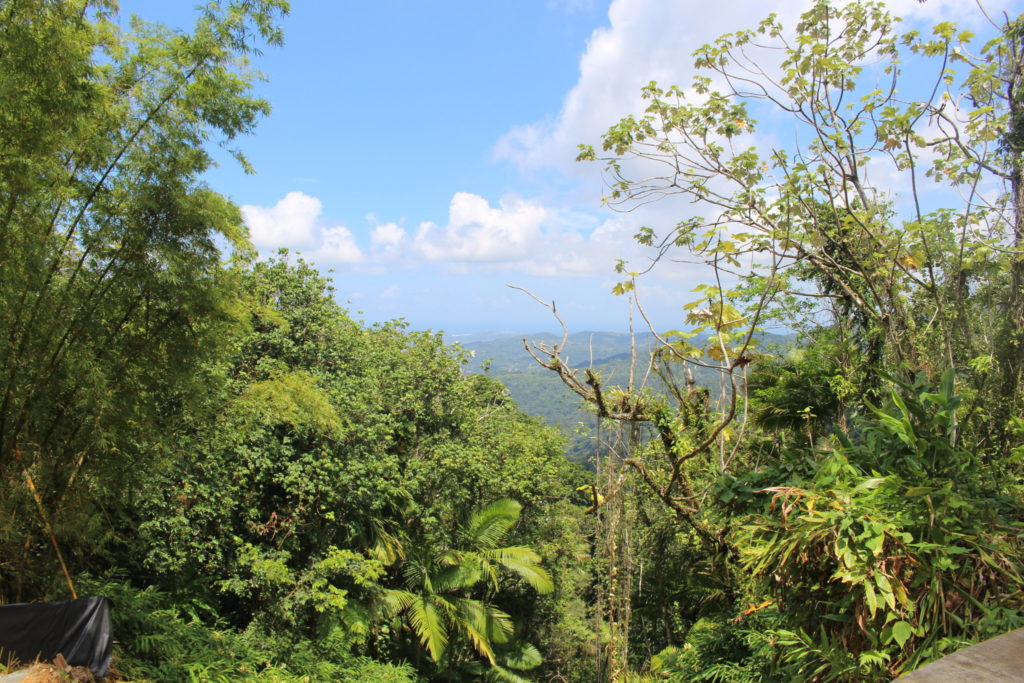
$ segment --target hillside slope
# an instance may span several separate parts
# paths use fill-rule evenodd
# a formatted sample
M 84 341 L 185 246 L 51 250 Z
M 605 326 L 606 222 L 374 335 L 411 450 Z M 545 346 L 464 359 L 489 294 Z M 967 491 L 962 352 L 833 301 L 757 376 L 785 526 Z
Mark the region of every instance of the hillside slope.
M 525 412 L 557 426 L 571 437 L 569 452 L 571 458 L 578 461 L 588 460 L 593 449 L 582 432 L 594 429 L 595 418 L 578 397 L 562 383 L 557 374 L 537 364 L 522 345 L 524 337 L 531 342 L 551 345 L 560 341 L 561 336 L 549 333 L 523 334 L 507 333 L 486 340 L 465 342 L 460 345 L 474 354 L 466 372 L 483 372 L 503 382 L 518 406 Z M 628 333 L 585 331 L 569 335 L 562 357 L 570 366 L 578 368 L 593 367 L 610 387 L 628 384 L 634 341 Z M 658 342 L 650 332 L 636 335 L 635 342 L 637 362 L 635 381 L 641 384 L 647 373 L 647 358 Z M 715 389 L 719 382 L 719 373 L 712 369 L 694 368 L 697 384 Z M 792 336 L 765 334 L 760 339 L 761 348 L 768 349 L 793 344 Z M 647 385 L 656 390 L 663 389 L 659 379 L 652 373 L 647 379 Z M 694 343 L 701 343 L 704 339 L 698 338 Z

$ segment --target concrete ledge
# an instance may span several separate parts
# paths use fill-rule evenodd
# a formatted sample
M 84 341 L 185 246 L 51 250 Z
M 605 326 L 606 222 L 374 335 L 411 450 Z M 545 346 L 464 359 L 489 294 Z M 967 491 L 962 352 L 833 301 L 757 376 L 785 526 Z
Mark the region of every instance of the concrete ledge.
M 901 683 L 986 683 L 1024 681 L 1024 629 L 1019 629 L 955 652 L 897 679 Z

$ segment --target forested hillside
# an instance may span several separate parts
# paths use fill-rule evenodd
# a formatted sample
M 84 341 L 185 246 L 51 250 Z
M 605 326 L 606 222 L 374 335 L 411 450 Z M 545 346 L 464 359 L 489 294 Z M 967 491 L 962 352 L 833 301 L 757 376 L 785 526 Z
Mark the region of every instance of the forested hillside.
M 591 469 L 601 449 L 595 434 L 595 414 L 582 399 L 548 370 L 532 359 L 524 350 L 524 340 L 534 343 L 555 343 L 558 338 L 555 334 L 504 334 L 488 341 L 471 341 L 460 345 L 473 355 L 467 370 L 482 372 L 504 384 L 518 407 L 529 415 L 542 418 L 546 423 L 557 427 L 570 439 L 566 457 Z M 636 382 L 643 382 L 655 392 L 668 395 L 668 387 L 649 361 L 659 342 L 652 333 L 577 332 L 567 336 L 562 358 L 593 369 L 607 386 L 628 386 L 632 366 Z M 786 354 L 794 339 L 789 336 L 764 332 L 757 335 L 757 342 L 766 353 Z M 712 368 L 694 366 L 693 379 L 697 386 L 718 390 L 722 376 Z
M 287 249 L 258 256 L 239 208 L 206 182 L 216 156 L 254 129 L 271 105 L 254 94 L 251 56 L 280 47 L 284 0 L 232 0 L 203 7 L 191 33 L 137 21 L 122 29 L 113 4 L 99 0 L 0 1 L 0 565 L 0 604 L 102 595 L 113 599 L 114 681 L 168 681 L 884 681 L 1024 623 L 1024 17 L 991 17 L 985 41 L 946 22 L 927 34 L 905 30 L 883 3 L 815 1 L 792 27 L 771 17 L 711 41 L 694 55 L 693 82 L 645 86 L 646 113 L 621 119 L 578 158 L 604 167 L 609 205 L 624 210 L 677 197 L 680 216 L 636 232 L 653 262 L 619 264 L 615 292 L 641 307 L 649 271 L 700 264 L 705 282 L 680 298 L 678 323 L 630 336 L 582 332 L 456 345 L 400 321 L 366 325 L 339 304 L 328 276 Z M 592 425 L 585 454 L 559 428 Z M 792 136 L 758 136 L 763 119 L 788 122 Z

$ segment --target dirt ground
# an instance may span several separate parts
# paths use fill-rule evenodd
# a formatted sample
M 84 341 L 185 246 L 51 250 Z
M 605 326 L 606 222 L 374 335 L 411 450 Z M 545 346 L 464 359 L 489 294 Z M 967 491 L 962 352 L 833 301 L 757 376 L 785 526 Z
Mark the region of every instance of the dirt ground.
M 98 681 L 87 667 L 73 667 L 67 664 L 63 657 L 59 655 L 53 663 L 37 663 L 31 666 L 25 675 L 20 679 L 19 683 L 93 683 Z

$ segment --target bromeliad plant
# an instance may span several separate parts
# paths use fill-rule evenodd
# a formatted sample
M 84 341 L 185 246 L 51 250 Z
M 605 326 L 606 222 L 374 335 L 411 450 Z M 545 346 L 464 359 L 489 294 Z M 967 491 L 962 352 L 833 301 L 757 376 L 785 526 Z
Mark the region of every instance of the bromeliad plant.
M 527 546 L 503 546 L 503 541 L 519 518 L 522 506 L 514 500 L 499 500 L 476 512 L 461 531 L 461 547 L 444 549 L 426 556 L 409 555 L 400 568 L 405 589 L 388 589 L 385 594 L 386 606 L 392 614 L 401 615 L 436 666 L 449 670 L 460 664 L 460 638 L 491 665 L 488 673 L 500 680 L 513 680 L 516 676 L 506 668 L 533 668 L 541 663 L 539 652 L 531 645 L 513 642 L 514 626 L 510 616 L 490 602 L 500 587 L 502 570 L 510 571 L 541 593 L 550 593 L 554 586 L 537 553 Z
M 771 502 L 741 530 L 740 543 L 746 569 L 761 578 L 793 626 L 779 635 L 794 678 L 821 680 L 888 680 L 958 647 L 1024 624 L 1022 527 L 1008 515 L 1012 503 L 997 480 L 986 476 L 997 463 L 984 463 L 957 441 L 956 414 L 960 401 L 954 393 L 954 374 L 947 370 L 937 391 L 930 391 L 923 380 L 899 386 L 884 409 L 875 409 L 852 439 L 840 435 L 838 450 L 819 454 L 820 462 L 812 477 L 762 489 Z

